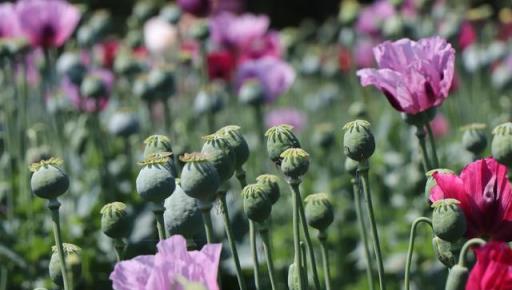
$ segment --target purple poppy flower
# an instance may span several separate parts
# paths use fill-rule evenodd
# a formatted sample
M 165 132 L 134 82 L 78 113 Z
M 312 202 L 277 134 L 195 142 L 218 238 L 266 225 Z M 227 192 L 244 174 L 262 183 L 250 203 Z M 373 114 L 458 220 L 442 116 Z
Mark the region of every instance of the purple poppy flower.
M 212 7 L 212 1 L 210 0 L 177 0 L 177 3 L 181 8 L 184 11 L 198 17 L 204 17 L 209 15 L 207 14 L 210 14 Z
M 62 88 L 63 92 L 70 101 L 73 106 L 77 109 L 81 111 L 88 112 L 96 112 L 103 111 L 107 107 L 109 100 L 110 94 L 112 90 L 114 78 L 113 74 L 109 70 L 103 69 L 96 69 L 89 72 L 88 74 L 92 76 L 97 77 L 102 81 L 104 85 L 106 90 L 106 94 L 97 98 L 87 98 L 83 97 L 80 93 L 80 87 L 76 85 L 67 77 L 63 78 Z
M 81 17 L 79 10 L 75 7 L 67 2 L 62 0 L 19 0 L 16 6 L 16 11 L 18 16 L 20 28 L 22 32 L 27 38 L 33 46 L 46 48 L 53 47 L 59 47 L 63 45 L 65 41 L 69 38 L 75 29 Z
M 291 86 L 295 78 L 295 71 L 290 65 L 282 60 L 268 56 L 255 60 L 247 61 L 240 65 L 236 74 L 235 80 L 235 84 L 238 90 L 239 90 L 245 81 L 258 81 L 263 90 L 264 96 L 266 102 L 272 102 L 287 91 Z
M 288 124 L 292 126 L 295 130 L 299 132 L 303 130 L 307 122 L 307 117 L 305 113 L 298 110 L 294 108 L 279 108 L 281 109 L 276 109 L 267 113 L 265 117 L 265 123 L 268 129 L 269 128 L 282 124 Z
M 15 12 L 15 6 L 11 3 L 2 3 L 0 6 L 0 38 L 14 37 L 19 36 L 20 31 L 19 30 L 18 18 Z
M 263 15 L 259 16 L 247 13 L 239 16 L 226 12 L 224 12 L 210 19 L 210 28 L 212 40 L 218 45 L 229 48 L 237 47 L 241 47 L 247 44 L 254 39 L 263 37 L 267 32 L 270 22 L 268 17 Z
M 450 44 L 440 37 L 433 37 L 422 39 L 417 42 L 407 39 L 403 39 L 393 42 L 386 41 L 374 48 L 374 54 L 379 69 L 360 69 L 357 73 L 363 86 L 373 85 L 383 92 L 390 103 L 396 110 L 410 114 L 416 114 L 441 104 L 447 97 L 453 80 L 454 74 L 455 51 Z
M 362 9 L 357 20 L 356 27 L 356 31 L 373 35 L 378 35 L 381 30 L 383 22 L 396 14 L 395 8 L 389 1 L 385 0 L 380 0 Z
M 203 247 L 201 251 L 187 251 L 186 241 L 182 236 L 176 235 L 168 239 L 159 242 L 157 246 L 158 251 L 155 255 L 139 256 L 129 260 L 117 263 L 109 278 L 113 281 L 113 289 L 118 290 L 167 290 L 171 289 L 184 290 L 183 284 L 187 282 L 197 283 L 207 290 L 219 290 L 217 283 L 217 275 L 221 249 L 221 244 L 209 244 Z

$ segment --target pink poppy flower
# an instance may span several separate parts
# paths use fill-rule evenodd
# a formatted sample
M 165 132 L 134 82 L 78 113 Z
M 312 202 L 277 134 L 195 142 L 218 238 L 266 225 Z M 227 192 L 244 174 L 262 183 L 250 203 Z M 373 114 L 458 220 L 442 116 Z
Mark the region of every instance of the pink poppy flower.
M 238 91 L 245 81 L 250 80 L 259 82 L 263 89 L 266 102 L 272 102 L 289 89 L 295 79 L 295 71 L 289 64 L 279 59 L 272 57 L 265 57 L 259 59 L 245 62 L 239 66 L 238 70 L 235 77 L 235 84 Z
M 373 55 L 373 49 L 376 43 L 368 38 L 362 38 L 357 41 L 354 48 L 354 61 L 357 68 L 363 68 L 373 66 L 375 62 Z
M 467 223 L 467 230 L 466 234 L 467 238 L 480 237 L 493 240 L 504 241 L 512 241 L 512 193 L 510 185 L 507 178 L 507 168 L 492 158 L 487 158 L 470 163 L 465 167 L 459 175 L 436 172 L 433 175 L 437 184 L 431 191 L 430 198 L 432 202 L 442 199 L 450 198 L 460 200 L 460 205 L 465 215 Z
M 17 2 L 16 11 L 19 19 L 20 29 L 33 46 L 46 48 L 53 47 L 61 47 L 68 39 L 74 31 L 81 17 L 79 10 L 75 7 L 67 2 L 62 0 L 21 0 Z
M 226 12 L 217 15 L 211 18 L 209 23 L 211 36 L 214 43 L 222 47 L 231 48 L 239 48 L 244 46 L 254 39 L 262 37 L 266 34 L 270 24 L 270 21 L 268 17 L 263 15 L 259 16 L 247 13 L 246 13 L 239 16 Z
M 471 271 L 465 288 L 467 290 L 505 290 L 512 289 L 512 249 L 505 243 L 495 242 L 491 242 L 475 250 L 477 262 Z
M 176 27 L 159 17 L 153 17 L 147 21 L 144 25 L 144 42 L 146 47 L 151 53 L 159 55 L 165 54 L 169 50 L 175 45 L 177 41 L 178 31 Z
M 17 15 L 15 11 L 15 6 L 11 3 L 2 3 L 0 6 L 0 38 L 16 37 L 20 35 L 20 30 Z
M 454 73 L 455 51 L 450 44 L 440 37 L 434 37 L 419 40 L 418 42 L 407 39 L 403 39 L 393 42 L 386 41 L 374 48 L 374 55 L 379 69 L 361 69 L 357 73 L 363 86 L 373 85 L 383 92 L 390 103 L 396 110 L 410 114 L 416 114 L 439 105 L 447 98 L 453 79 Z
M 466 21 L 461 24 L 459 35 L 458 38 L 458 42 L 461 49 L 463 50 L 475 42 L 476 42 L 477 38 L 477 33 L 475 29 L 471 23 L 467 21 Z
M 279 108 L 281 109 L 276 109 L 267 113 L 265 117 L 265 124 L 267 128 L 270 128 L 279 125 L 284 124 L 288 124 L 292 126 L 298 132 L 303 130 L 307 122 L 307 117 L 305 113 L 298 110 L 294 108 Z
M 106 94 L 97 98 L 87 98 L 83 97 L 80 93 L 80 88 L 71 82 L 68 78 L 63 78 L 62 89 L 64 93 L 74 107 L 78 110 L 85 112 L 96 112 L 103 111 L 107 107 L 112 89 L 113 85 L 114 77 L 112 73 L 108 70 L 104 69 L 96 69 L 89 72 L 89 75 L 95 76 L 101 79 L 106 89 Z
M 208 16 L 212 9 L 212 0 L 177 0 L 178 7 L 179 5 L 183 11 L 191 14 L 197 17 L 203 17 Z
M 393 4 L 389 1 L 385 0 L 379 0 L 374 3 L 362 9 L 357 20 L 356 26 L 356 30 L 361 33 L 376 35 L 380 34 L 383 22 L 396 14 Z
M 117 263 L 109 278 L 113 281 L 113 289 L 118 290 L 167 290 L 171 289 L 184 290 L 183 281 L 198 283 L 203 286 L 205 290 L 219 290 L 217 283 L 218 266 L 222 247 L 221 244 L 210 244 L 206 245 L 199 251 L 187 251 L 186 241 L 182 236 L 176 235 L 159 242 L 157 246 L 158 252 L 154 255 L 138 256 L 133 259 Z
M 450 129 L 450 125 L 448 121 L 445 116 L 441 113 L 437 113 L 434 119 L 432 120 L 430 124 L 435 138 L 440 138 L 445 136 L 449 133 Z
M 254 38 L 243 44 L 239 49 L 240 55 L 238 59 L 239 63 L 249 60 L 253 60 L 267 56 L 272 56 L 277 58 L 281 57 L 282 53 L 282 49 L 280 41 L 279 35 L 276 31 L 272 31 L 260 36 Z

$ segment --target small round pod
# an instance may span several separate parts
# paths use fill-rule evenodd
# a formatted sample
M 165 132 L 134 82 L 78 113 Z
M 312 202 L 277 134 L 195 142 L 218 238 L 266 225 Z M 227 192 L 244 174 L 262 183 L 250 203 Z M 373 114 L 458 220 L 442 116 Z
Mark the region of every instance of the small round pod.
M 141 63 L 134 58 L 129 52 L 120 52 L 115 58 L 113 66 L 113 69 L 116 74 L 127 77 L 131 77 L 141 72 L 142 68 Z
M 467 228 L 465 215 L 459 205 L 459 201 L 455 199 L 442 199 L 434 202 L 432 205 L 433 210 L 432 221 L 433 230 L 434 234 L 444 240 L 451 242 L 455 242 L 461 238 L 465 233 Z
M 215 198 L 216 193 L 221 183 L 219 175 L 213 164 L 209 161 L 208 157 L 203 153 L 193 152 L 195 153 L 186 153 L 180 157 L 180 160 L 185 163 L 182 170 L 181 175 L 180 184 L 184 192 L 190 197 L 198 199 L 201 205 L 210 205 Z
M 120 239 L 127 238 L 130 232 L 130 220 L 129 218 L 126 204 L 119 202 L 113 202 L 108 204 L 104 205 L 100 211 L 101 215 L 101 228 L 104 234 L 108 236 L 113 239 Z
M 512 167 L 512 122 L 508 122 L 497 126 L 493 129 L 493 137 L 491 147 L 493 157 L 498 161 L 508 167 Z
M 172 194 L 176 186 L 174 177 L 169 169 L 166 165 L 169 161 L 169 153 L 157 153 L 139 163 L 143 166 L 141 169 L 136 179 L 136 190 L 144 201 L 148 202 L 161 203 Z
M 65 193 L 69 187 L 69 179 L 66 173 L 61 169 L 58 166 L 62 164 L 62 160 L 55 158 L 52 158 L 40 161 L 31 165 L 30 169 L 33 173 L 31 179 L 31 188 L 33 193 L 40 198 L 49 199 L 54 199 Z
M 79 280 L 81 276 L 81 263 L 80 259 L 81 255 L 81 248 L 75 245 L 67 243 L 63 243 L 64 258 L 68 269 L 68 276 L 71 274 L 75 282 Z M 63 283 L 62 274 L 60 264 L 60 259 L 58 253 L 57 246 L 52 246 L 52 254 L 49 263 L 49 275 L 53 282 L 57 285 L 62 287 Z M 70 258 L 74 260 L 72 268 L 69 262 Z
M 153 92 L 152 88 L 149 83 L 147 75 L 140 75 L 133 81 L 132 92 L 136 97 L 137 97 L 146 102 L 151 102 L 154 100 L 153 97 Z
M 430 204 L 431 203 L 430 199 L 430 195 L 432 190 L 437 184 L 435 179 L 433 176 L 434 173 L 449 174 L 455 174 L 455 172 L 449 169 L 443 168 L 439 168 L 437 169 L 433 169 L 425 173 L 427 179 L 424 193 L 426 201 Z
M 358 162 L 348 157 L 346 157 L 344 165 L 345 171 L 349 173 L 351 176 L 355 177 L 357 173 L 358 166 Z
M 210 35 L 210 29 L 207 21 L 201 21 L 203 20 L 199 21 L 196 21 L 194 25 L 191 27 L 190 32 L 190 36 L 195 39 L 199 41 L 206 41 Z
M 300 148 L 290 148 L 286 150 L 281 154 L 282 161 L 281 164 L 281 170 L 284 175 L 292 179 L 296 179 L 301 177 L 308 171 L 310 162 L 309 159 L 309 154 L 304 150 Z
M 481 154 L 485 149 L 487 145 L 487 138 L 484 131 L 486 129 L 486 125 L 481 123 L 474 123 L 462 127 L 461 130 L 463 131 L 462 142 L 465 149 L 470 152 L 477 156 Z
M 89 20 L 88 23 L 89 26 L 95 36 L 95 39 L 99 39 L 103 37 L 108 31 L 109 30 L 112 23 L 112 19 L 111 14 L 108 10 L 104 9 L 101 9 L 94 11 Z
M 271 213 L 272 205 L 265 193 L 265 191 L 262 185 L 257 183 L 255 184 L 250 184 L 244 187 L 241 193 L 243 200 L 243 205 L 244 211 L 250 220 L 260 223 L 265 221 L 269 217 Z
M 465 267 L 458 264 L 455 264 L 450 270 L 446 281 L 445 290 L 464 290 L 466 287 L 466 283 L 469 276 L 469 272 L 468 268 Z
M 181 18 L 182 14 L 182 12 L 181 8 L 177 5 L 173 3 L 170 3 L 166 5 L 160 10 L 159 17 L 163 19 L 169 23 L 174 25 L 178 23 Z
M 370 129 L 370 123 L 364 120 L 356 120 L 348 123 L 343 126 L 344 131 L 345 129 L 344 138 L 344 153 L 350 158 L 356 161 L 360 162 L 369 159 L 375 151 L 375 143 L 373 135 Z
M 235 152 L 231 146 L 228 140 L 223 136 L 219 134 L 214 133 L 203 137 L 204 142 L 201 152 L 206 155 L 215 168 L 219 176 L 221 184 L 227 181 L 233 176 L 235 169 L 235 165 L 236 157 Z
M 254 78 L 255 79 L 249 79 L 245 81 L 242 85 L 239 90 L 238 98 L 240 103 L 245 105 L 258 106 L 262 105 L 265 100 L 265 93 L 262 85 L 259 80 Z
M 192 238 L 203 231 L 203 227 L 202 226 L 203 222 L 198 200 L 187 195 L 180 186 L 177 186 L 173 194 L 165 200 L 165 206 L 164 219 L 166 228 L 170 235 L 174 235 L 178 234 L 183 236 L 188 239 Z
M 160 153 L 172 153 L 174 152 L 169 138 L 163 135 L 152 135 L 144 140 L 145 147 L 144 150 L 144 155 L 143 153 L 145 159 L 149 158 L 155 154 Z M 173 176 L 177 177 L 177 170 L 175 166 L 174 157 L 174 153 L 169 159 L 167 166 L 170 170 Z
M 329 199 L 328 195 L 325 193 L 317 193 L 309 195 L 305 199 L 305 210 L 306 220 L 309 226 L 318 230 L 321 232 L 326 230 L 329 225 L 331 225 L 334 219 L 334 213 L 332 204 Z
M 98 76 L 94 75 L 87 75 L 83 80 L 80 86 L 80 93 L 83 97 L 97 99 L 107 94 L 107 90 L 106 85 L 102 79 Z
M 126 138 L 137 133 L 140 127 L 139 120 L 136 115 L 132 112 L 125 110 L 121 110 L 114 113 L 110 119 L 108 124 L 108 128 L 109 132 L 115 136 Z
M 173 70 L 169 67 L 160 66 L 152 69 L 148 75 L 148 83 L 153 93 L 153 98 L 161 100 L 166 100 L 175 93 L 175 75 Z
M 242 168 L 243 164 L 248 160 L 250 153 L 248 143 L 242 135 L 240 131 L 240 127 L 235 125 L 229 125 L 224 127 L 223 127 L 216 132 L 218 134 L 225 137 L 228 141 L 233 149 L 235 153 L 235 167 L 237 170 Z
M 275 163 L 279 165 L 281 161 L 281 154 L 286 150 L 290 148 L 299 148 L 301 147 L 298 139 L 292 131 L 293 127 L 286 124 L 276 126 L 272 127 L 266 131 L 265 135 L 267 138 L 267 151 L 270 159 Z
M 436 236 L 432 240 L 434 252 L 438 260 L 442 263 L 449 268 L 453 267 L 458 261 L 458 255 L 460 251 L 462 245 L 458 242 L 453 243 L 442 239 Z
M 73 84 L 78 85 L 82 82 L 87 70 L 86 66 L 81 61 L 79 53 L 75 52 L 69 52 L 69 51 L 62 54 L 57 61 L 56 68 L 58 74 L 62 76 L 66 76 Z
M 158 7 L 155 1 L 145 0 L 143 1 L 137 1 L 134 7 L 133 8 L 132 14 L 139 23 L 143 23 L 150 18 L 158 13 Z
M 333 147 L 335 143 L 336 139 L 335 132 L 335 128 L 332 123 L 323 123 L 316 126 L 314 131 L 313 134 L 313 143 L 320 148 L 324 150 L 326 150 Z
M 194 100 L 194 110 L 197 115 L 200 115 L 208 113 L 212 114 L 216 113 L 220 111 L 224 108 L 223 93 L 218 85 L 211 84 L 201 89 Z
M 265 192 L 272 205 L 276 203 L 279 199 L 280 198 L 279 177 L 275 175 L 269 174 L 265 174 L 258 176 L 256 179 L 257 183 L 261 185 Z

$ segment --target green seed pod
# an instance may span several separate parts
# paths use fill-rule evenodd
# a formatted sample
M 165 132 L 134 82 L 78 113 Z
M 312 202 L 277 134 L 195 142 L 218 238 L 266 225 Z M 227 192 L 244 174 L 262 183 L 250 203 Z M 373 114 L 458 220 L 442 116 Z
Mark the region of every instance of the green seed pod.
M 218 130 L 215 134 L 219 134 L 227 139 L 233 149 L 235 153 L 235 169 L 241 169 L 244 163 L 248 160 L 250 152 L 248 145 L 245 139 L 240 132 L 240 127 L 235 125 L 228 125 Z
M 327 194 L 323 193 L 316 193 L 310 195 L 305 198 L 305 208 L 306 220 L 308 225 L 320 231 L 323 231 L 333 222 L 334 218 L 333 206 L 332 205 Z
M 276 203 L 279 200 L 280 196 L 280 190 L 278 181 L 279 179 L 280 178 L 275 175 L 269 174 L 265 174 L 258 176 L 256 179 L 257 183 L 261 185 L 265 192 L 272 205 Z
M 129 235 L 130 229 L 130 220 L 128 215 L 127 208 L 126 204 L 119 202 L 114 202 L 104 205 L 100 212 L 102 216 L 101 219 L 101 228 L 104 234 L 108 236 L 113 239 L 120 239 L 125 238 Z
M 166 228 L 170 235 L 180 234 L 188 239 L 192 238 L 203 231 L 202 225 L 203 221 L 199 207 L 199 203 L 197 199 L 189 197 L 180 186 L 177 186 L 174 193 L 170 197 L 165 200 L 165 206 L 164 219 Z
M 197 21 L 191 28 L 190 33 L 192 38 L 193 38 L 199 41 L 203 41 L 207 40 L 210 35 L 210 33 L 209 26 L 207 21 Z
M 134 49 L 143 45 L 144 41 L 143 33 L 142 33 L 141 29 L 132 29 L 127 32 L 125 37 L 124 40 L 125 44 L 130 48 Z
M 137 1 L 133 9 L 132 14 L 139 23 L 143 23 L 145 22 L 150 18 L 158 13 L 158 7 L 155 1 L 147 0 L 145 1 Z
M 194 101 L 194 110 L 196 114 L 200 115 L 208 113 L 216 113 L 222 110 L 224 106 L 223 96 L 225 92 L 223 90 L 220 86 L 214 84 L 210 84 L 210 85 L 200 90 L 196 97 Z
M 262 86 L 260 81 L 256 79 L 247 79 L 242 85 L 239 90 L 239 102 L 246 105 L 252 105 L 254 106 L 263 104 L 265 100 L 265 94 Z
M 348 157 L 346 157 L 344 165 L 346 173 L 347 172 L 352 176 L 356 176 L 357 171 L 359 162 L 356 161 Z
M 300 148 L 291 148 L 284 151 L 281 155 L 282 161 L 281 165 L 281 169 L 284 175 L 290 178 L 295 179 L 300 177 L 304 175 L 308 171 L 309 167 L 309 154 L 304 150 Z
M 152 101 L 153 101 L 153 92 L 152 88 L 149 84 L 147 75 L 141 75 L 137 77 L 133 83 L 133 87 L 132 90 L 134 95 L 142 100 L 147 102 Z
M 445 290 L 464 290 L 466 286 L 466 283 L 469 276 L 469 270 L 465 267 L 461 266 L 457 264 L 450 269 L 447 279 L 446 283 Z
M 296 270 L 295 264 L 291 264 L 289 267 L 288 276 L 288 289 L 291 290 L 300 290 L 299 278 L 297 268 Z
M 316 126 L 313 135 L 313 143 L 317 146 L 325 150 L 326 150 L 332 147 L 335 143 L 336 138 L 335 135 L 335 128 L 332 123 L 324 123 Z
M 267 197 L 264 189 L 261 184 L 249 184 L 242 190 L 241 194 L 243 198 L 243 205 L 244 211 L 250 220 L 255 221 L 260 223 L 266 220 L 270 215 L 272 206 L 270 201 Z
M 167 99 L 175 93 L 175 86 L 174 71 L 168 67 L 158 67 L 153 69 L 149 72 L 147 81 L 153 94 L 152 98 L 155 99 L 163 100 Z
M 449 268 L 453 267 L 457 263 L 459 254 L 461 247 L 461 242 L 457 242 L 453 243 L 442 239 L 436 236 L 432 240 L 434 252 L 439 261 Z M 463 244 L 464 240 L 461 240 Z
M 78 265 L 75 264 L 72 268 L 68 263 L 71 256 L 80 258 L 81 252 L 81 248 L 73 244 L 63 243 L 64 257 L 68 269 L 68 273 L 73 275 L 73 281 L 78 281 L 81 276 L 81 266 L 80 259 L 78 259 Z M 60 261 L 56 246 L 52 246 L 52 253 L 49 264 L 49 273 L 50 277 L 55 284 L 62 287 L 63 285 L 62 275 L 60 265 Z
M 163 135 L 152 135 L 144 140 L 145 147 L 144 150 L 144 158 L 146 159 L 151 158 L 154 154 L 161 153 L 173 153 L 173 149 L 169 138 Z M 175 164 L 174 158 L 174 154 L 170 156 L 170 157 L 166 165 L 169 169 L 174 177 L 177 177 L 177 170 Z
M 123 111 L 118 111 L 112 114 L 108 124 L 108 128 L 109 132 L 115 136 L 126 138 L 137 133 L 139 130 L 139 121 L 137 117 L 133 112 L 122 110 Z
M 109 11 L 105 9 L 101 9 L 94 11 L 94 12 L 88 22 L 88 24 L 92 32 L 97 40 L 101 39 L 108 31 L 110 27 L 111 23 L 111 15 Z
M 433 188 L 437 185 L 433 175 L 436 172 L 444 174 L 455 174 L 452 170 L 443 168 L 438 168 L 440 169 L 433 169 L 429 171 L 425 174 L 427 178 L 424 195 L 427 202 L 427 203 L 431 204 L 430 198 L 430 194 Z
M 159 16 L 166 21 L 171 24 L 177 24 L 181 18 L 182 14 L 182 12 L 181 8 L 177 5 L 173 3 L 164 6 L 160 11 L 160 12 Z
M 292 131 L 293 127 L 286 124 L 275 126 L 267 130 L 265 134 L 267 138 L 267 151 L 270 159 L 275 163 L 279 165 L 281 161 L 281 154 L 286 150 L 290 148 L 300 148 L 300 144 L 299 141 Z
M 141 72 L 142 68 L 141 69 L 141 65 L 130 53 L 126 52 L 120 52 L 116 57 L 114 61 L 113 68 L 116 73 L 116 74 L 124 76 L 129 77 L 133 76 Z
M 64 52 L 57 61 L 56 68 L 58 73 L 63 76 L 67 76 L 72 83 L 76 85 L 80 85 L 86 73 L 87 67 L 83 64 L 78 52 Z
M 423 126 L 433 120 L 438 110 L 434 107 L 427 110 L 413 115 L 404 113 L 403 112 L 402 117 L 407 124 L 417 126 Z
M 227 139 L 221 135 L 217 134 L 212 134 L 204 137 L 203 138 L 205 141 L 201 152 L 208 156 L 209 161 L 212 163 L 218 173 L 221 183 L 228 181 L 233 175 L 235 170 L 235 158 L 236 160 L 235 152 Z
M 374 152 L 375 148 L 375 143 L 373 135 L 370 130 L 370 123 L 366 121 L 362 120 L 355 120 L 344 125 L 343 128 L 345 130 L 344 139 L 344 153 L 350 158 L 357 161 L 363 161 L 369 159 Z
M 463 127 L 460 129 L 465 132 L 463 133 L 462 142 L 466 150 L 467 150 L 475 155 L 480 155 L 485 149 L 487 145 L 487 138 L 485 135 L 484 130 L 487 126 L 485 124 L 476 123 L 470 124 Z
M 512 122 L 508 122 L 497 126 L 493 131 L 493 137 L 491 146 L 492 152 L 493 157 L 498 161 L 508 167 L 512 166 Z
M 31 180 L 31 188 L 33 193 L 40 198 L 50 199 L 54 199 L 65 193 L 69 187 L 69 179 L 66 173 L 65 173 L 57 166 L 62 164 L 62 160 L 55 158 L 49 158 L 51 159 L 43 160 L 37 163 L 33 163 L 30 168 L 33 173 Z
M 80 87 L 80 94 L 85 97 L 88 98 L 99 98 L 106 95 L 106 87 L 104 83 L 100 77 L 92 75 L 89 75 L 84 78 Z
M 454 242 L 458 240 L 463 236 L 467 229 L 466 220 L 463 211 L 459 206 L 460 202 L 455 199 L 443 199 L 433 202 L 432 208 L 434 209 L 432 219 L 433 230 L 434 234 L 442 239 L 450 242 Z
M 81 25 L 78 29 L 76 33 L 77 37 L 77 41 L 80 47 L 91 47 L 94 43 L 96 41 L 94 32 L 90 25 Z
M 164 166 L 169 163 L 169 154 L 158 153 L 139 163 L 143 166 L 138 175 L 136 181 L 136 189 L 142 199 L 148 202 L 162 203 L 164 200 L 172 194 L 176 186 L 174 178 L 168 167 Z
M 366 105 L 362 102 L 354 102 L 349 106 L 348 110 L 349 114 L 352 118 L 360 119 L 364 119 L 368 117 L 368 113 L 366 107 Z
M 216 193 L 221 183 L 219 175 L 215 168 L 206 155 L 202 153 L 193 153 L 187 154 L 180 157 L 180 160 L 185 163 L 182 170 L 180 184 L 184 192 L 190 197 L 198 199 L 201 203 L 206 204 L 210 203 L 215 199 Z

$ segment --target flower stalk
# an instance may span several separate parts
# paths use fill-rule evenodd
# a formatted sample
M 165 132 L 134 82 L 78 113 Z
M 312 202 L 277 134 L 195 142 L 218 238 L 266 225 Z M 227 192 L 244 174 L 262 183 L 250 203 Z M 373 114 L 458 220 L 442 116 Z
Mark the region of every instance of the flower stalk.
M 324 272 L 325 288 L 326 290 L 330 290 L 332 289 L 331 285 L 329 259 L 328 261 L 327 240 L 327 234 L 323 231 L 318 233 L 318 238 L 320 242 L 322 257 L 322 261 Z
M 62 238 L 60 224 L 60 219 L 59 210 L 61 203 L 55 198 L 49 200 L 48 207 L 50 209 L 52 218 L 52 224 L 54 235 L 55 243 L 57 247 L 57 250 L 59 258 L 64 290 L 72 290 L 69 286 L 68 280 L 67 269 L 65 260 L 64 251 L 62 244 Z
M 404 289 L 409 290 L 410 288 L 410 270 L 414 248 L 415 237 L 416 235 L 416 230 L 419 224 L 424 223 L 428 224 L 431 228 L 432 230 L 432 220 L 428 218 L 424 217 L 420 217 L 416 219 L 415 219 L 412 224 L 410 234 L 409 241 L 405 271 Z
M 277 290 L 275 275 L 275 270 L 272 255 L 272 249 L 270 235 L 270 230 L 268 225 L 260 225 L 259 230 L 260 236 L 262 240 L 263 244 L 264 251 L 266 256 L 266 260 L 269 276 L 270 281 L 272 290 Z

